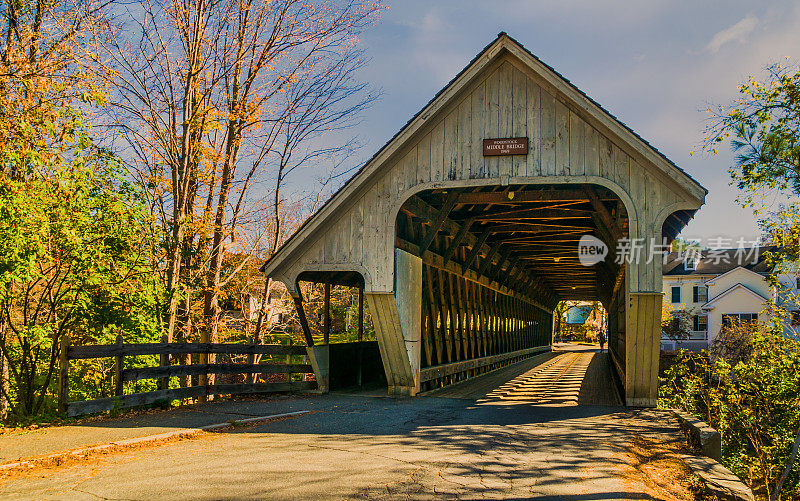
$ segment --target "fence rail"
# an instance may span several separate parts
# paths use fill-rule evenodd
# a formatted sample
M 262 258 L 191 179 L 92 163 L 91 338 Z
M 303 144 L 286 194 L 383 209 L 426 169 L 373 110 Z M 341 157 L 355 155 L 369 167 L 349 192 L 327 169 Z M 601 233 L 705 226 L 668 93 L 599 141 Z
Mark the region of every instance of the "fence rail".
M 306 355 L 305 347 L 300 345 L 225 344 L 219 343 L 144 343 L 140 344 L 122 344 L 79 346 L 70 346 L 67 351 L 69 359 L 79 359 L 102 358 L 117 356 L 129 356 L 175 354 L 254 354 L 277 355 Z
M 59 411 L 70 416 L 75 416 L 121 408 L 126 408 L 187 398 L 195 398 L 218 394 L 268 393 L 309 390 L 316 388 L 316 381 L 291 381 L 291 374 L 313 374 L 313 367 L 306 363 L 292 363 L 291 356 L 306 356 L 305 346 L 219 343 L 167 343 L 166 339 L 161 343 L 124 344 L 119 336 L 115 345 L 71 346 L 69 337 L 65 336 L 61 340 L 59 386 Z M 69 361 L 114 357 L 114 374 L 115 396 L 93 400 L 69 402 Z M 262 374 L 266 375 L 288 374 L 286 382 L 259 383 L 251 382 L 228 384 L 214 384 L 176 388 L 168 388 L 168 382 L 170 377 L 208 375 L 209 374 Z M 170 365 L 170 355 L 213 354 L 248 355 L 246 363 L 205 363 L 186 365 Z M 159 390 L 125 395 L 123 391 L 125 382 L 139 381 L 146 379 L 159 379 Z M 160 355 L 160 365 L 152 367 L 137 367 L 125 368 L 125 358 L 145 355 Z M 286 363 L 255 363 L 255 355 L 287 356 Z

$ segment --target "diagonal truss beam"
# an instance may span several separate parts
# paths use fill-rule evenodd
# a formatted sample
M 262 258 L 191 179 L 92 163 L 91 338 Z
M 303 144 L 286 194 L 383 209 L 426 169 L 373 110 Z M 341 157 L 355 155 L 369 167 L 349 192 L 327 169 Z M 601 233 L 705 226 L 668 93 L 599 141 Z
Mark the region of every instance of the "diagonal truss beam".
M 429 247 L 441 229 L 451 211 L 455 207 L 459 193 L 459 192 L 455 190 L 450 192 L 446 201 L 442 209 L 437 211 L 437 210 L 431 207 L 431 210 L 436 212 L 435 216 L 431 221 L 431 226 L 419 244 L 420 252 L 425 252 Z

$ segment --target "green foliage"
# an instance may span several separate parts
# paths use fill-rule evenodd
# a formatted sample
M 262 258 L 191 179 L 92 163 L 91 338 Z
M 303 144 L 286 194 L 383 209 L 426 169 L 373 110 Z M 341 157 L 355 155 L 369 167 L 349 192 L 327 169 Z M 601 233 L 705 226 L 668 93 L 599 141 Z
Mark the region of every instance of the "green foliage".
M 767 68 L 764 81 L 752 77 L 738 88 L 742 97 L 729 107 L 719 107 L 712 115 L 712 119 L 706 130 L 706 149 L 716 154 L 719 144 L 728 143 L 735 155 L 734 163 L 729 170 L 732 181 L 742 192 L 738 199 L 743 206 L 753 208 L 756 215 L 761 215 L 760 226 L 774 244 L 781 246 L 785 255 L 794 259 L 800 256 L 798 245 L 800 238 L 800 210 L 795 202 L 800 193 L 800 68 L 775 65 Z M 786 202 L 774 209 L 775 201 L 782 199 Z
M 788 191 L 800 196 L 800 70 L 775 65 L 768 68 L 766 78 L 761 82 L 752 77 L 738 88 L 742 98 L 729 108 L 720 108 L 715 115 L 716 121 L 707 129 L 707 148 L 715 152 L 717 143 L 728 141 L 736 155 L 736 164 L 729 170 L 739 189 L 749 193 L 765 188 Z
M 776 314 L 772 325 L 729 333 L 711 363 L 683 353 L 675 365 L 667 371 L 661 390 L 661 405 L 682 407 L 702 417 L 722 432 L 725 462 L 737 473 L 746 477 L 770 499 L 774 499 L 793 444 L 800 431 L 800 345 L 797 339 L 784 334 L 785 315 Z M 753 77 L 739 87 L 740 98 L 730 106 L 717 108 L 706 131 L 705 149 L 715 154 L 719 145 L 727 142 L 736 156 L 729 170 L 732 181 L 742 192 L 737 201 L 760 216 L 759 225 L 778 250 L 767 255 L 769 264 L 776 267 L 800 258 L 800 210 L 796 201 L 800 193 L 800 68 L 775 65 L 767 68 L 762 82 Z M 782 494 L 787 499 L 798 496 L 798 467 L 796 463 L 786 478 Z M 775 210 L 766 208 L 781 199 L 786 201 Z M 777 277 L 770 277 L 772 284 L 777 285 Z
M 748 480 L 756 493 L 766 498 L 773 499 L 780 478 L 786 467 L 793 443 L 800 427 L 800 342 L 784 336 L 780 330 L 763 326 L 750 329 L 750 355 L 742 360 L 729 360 L 723 357 L 709 358 L 708 353 L 696 354 L 681 350 L 672 366 L 666 370 L 659 389 L 659 406 L 665 408 L 678 408 L 688 411 L 720 431 L 723 441 L 723 463 L 739 476 Z M 782 489 L 781 499 L 793 499 L 799 494 L 800 464 L 795 463 Z
M 661 330 L 664 335 L 673 340 L 683 340 L 688 338 L 692 328 L 692 317 L 689 312 L 682 310 L 675 310 L 671 304 L 665 302 L 662 308 Z
M 127 341 L 155 340 L 159 327 L 158 315 L 161 292 L 151 267 L 155 249 L 145 238 L 149 215 L 144 210 L 132 185 L 125 180 L 117 159 L 104 150 L 94 147 L 85 126 L 76 127 L 71 121 L 71 139 L 55 145 L 32 170 L 28 161 L 6 152 L 0 178 L 0 327 L 0 346 L 10 363 L 11 387 L 7 396 L 16 417 L 28 416 L 51 408 L 59 339 L 68 334 L 75 344 L 111 342 L 118 333 L 124 333 Z M 78 388 L 95 386 L 108 377 L 108 369 L 85 362 L 73 377 L 80 381 Z

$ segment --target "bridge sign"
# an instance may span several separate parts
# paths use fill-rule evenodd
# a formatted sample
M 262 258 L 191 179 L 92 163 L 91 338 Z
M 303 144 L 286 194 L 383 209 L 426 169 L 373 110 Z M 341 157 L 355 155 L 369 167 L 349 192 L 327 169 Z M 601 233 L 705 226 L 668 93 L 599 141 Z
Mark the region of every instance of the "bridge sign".
M 486 139 L 483 140 L 483 156 L 489 156 L 512 155 L 526 155 L 528 152 L 528 137 L 520 137 L 516 138 L 508 138 Z

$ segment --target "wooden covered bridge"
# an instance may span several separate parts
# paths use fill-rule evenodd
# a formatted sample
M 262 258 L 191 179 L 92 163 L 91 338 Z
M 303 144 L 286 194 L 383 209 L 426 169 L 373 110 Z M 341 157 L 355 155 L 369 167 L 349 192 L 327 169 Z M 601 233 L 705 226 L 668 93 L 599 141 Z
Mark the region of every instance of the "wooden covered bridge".
M 506 34 L 501 33 L 277 251 L 263 268 L 268 277 L 283 281 L 295 299 L 309 346 L 313 343 L 304 315 L 299 280 L 362 287 L 375 328 L 390 393 L 414 395 L 419 391 L 448 384 L 551 348 L 554 307 L 563 299 L 601 300 L 609 315 L 609 346 L 614 369 L 624 389 L 627 405 L 652 406 L 656 402 L 662 292 L 660 255 L 648 260 L 649 246 L 671 241 L 705 201 L 706 190 L 649 144 Z M 611 249 L 603 260 L 591 266 L 579 259 L 579 241 L 589 234 Z M 319 378 L 324 378 L 329 355 L 324 346 L 308 348 Z

